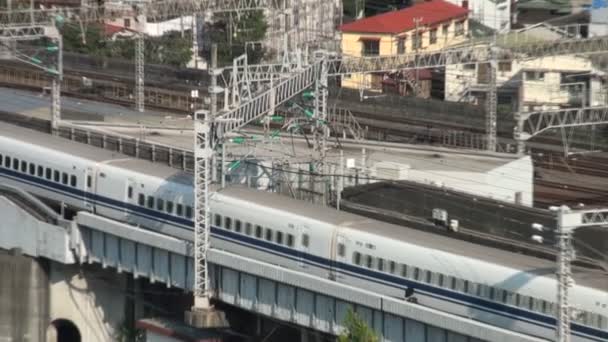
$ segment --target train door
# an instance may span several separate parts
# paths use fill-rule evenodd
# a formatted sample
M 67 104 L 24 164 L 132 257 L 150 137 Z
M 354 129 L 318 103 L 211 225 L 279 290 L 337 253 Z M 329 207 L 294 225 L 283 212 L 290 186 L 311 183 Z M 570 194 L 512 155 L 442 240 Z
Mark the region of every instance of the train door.
M 298 230 L 299 237 L 297 242 L 298 256 L 298 260 L 300 268 L 308 268 L 307 260 L 307 256 L 309 252 L 311 240 L 310 237 L 310 231 L 309 227 L 305 226 L 300 226 Z
M 88 167 L 85 171 L 84 192 L 84 203 L 86 208 L 91 212 L 95 212 L 94 199 L 95 189 L 94 185 L 95 179 L 95 172 L 92 168 Z
M 336 280 L 342 278 L 340 274 L 341 265 L 346 262 L 346 257 L 347 253 L 346 248 L 347 244 L 347 240 L 345 236 L 339 233 L 338 233 L 335 238 L 333 242 L 332 251 L 332 272 L 330 276 L 332 280 Z
M 125 219 L 126 219 L 130 216 L 130 212 L 129 210 L 130 204 L 134 204 L 136 200 L 135 197 L 136 196 L 135 191 L 137 188 L 137 184 L 135 180 L 131 178 L 128 178 L 126 182 L 124 199 L 124 203 L 126 204 L 123 209 Z

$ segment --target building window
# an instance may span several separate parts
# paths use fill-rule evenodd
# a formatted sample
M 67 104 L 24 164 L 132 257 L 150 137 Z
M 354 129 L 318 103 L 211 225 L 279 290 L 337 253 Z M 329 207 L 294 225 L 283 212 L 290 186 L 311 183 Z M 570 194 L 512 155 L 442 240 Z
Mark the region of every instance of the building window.
M 435 44 L 437 41 L 437 28 L 433 28 L 435 29 L 431 29 L 430 33 L 430 37 L 429 42 L 431 44 Z
M 422 34 L 420 33 L 416 34 L 413 34 L 412 37 L 412 49 L 414 50 L 418 49 L 422 47 Z
M 476 64 L 474 63 L 466 63 L 468 64 L 464 64 L 463 69 L 466 70 L 475 70 L 476 68 Z
M 456 22 L 455 27 L 455 36 L 460 36 L 464 34 L 464 25 L 465 21 L 464 20 Z
M 525 72 L 525 77 L 526 81 L 544 81 L 544 72 L 528 71 Z
M 405 37 L 398 39 L 397 50 L 398 54 L 404 54 L 406 51 L 406 41 Z
M 380 41 L 378 40 L 363 40 L 362 43 L 362 55 L 365 56 L 378 56 L 379 54 L 379 47 Z
M 498 70 L 502 72 L 510 72 L 512 67 L 512 62 L 508 61 L 510 62 L 499 62 L 498 65 Z
M 442 33 L 445 37 L 446 36 L 448 35 L 449 25 L 450 24 L 444 24 L 442 27 Z

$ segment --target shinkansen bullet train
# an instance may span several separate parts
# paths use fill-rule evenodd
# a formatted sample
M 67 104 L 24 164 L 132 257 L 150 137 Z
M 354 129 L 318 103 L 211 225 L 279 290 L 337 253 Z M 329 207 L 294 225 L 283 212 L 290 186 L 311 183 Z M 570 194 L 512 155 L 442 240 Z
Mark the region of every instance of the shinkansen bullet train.
M 555 336 L 556 288 L 554 262 L 498 250 L 296 201 L 283 196 L 238 187 L 219 190 L 211 200 L 212 246 L 241 255 L 412 302 L 519 332 L 552 340 Z M 171 168 L 36 132 L 0 124 L 0 182 L 16 185 L 49 201 L 62 202 L 75 210 L 86 210 L 102 216 L 190 240 L 193 236 L 193 176 Z M 608 276 L 598 270 L 574 270 L 575 285 L 570 289 L 570 301 L 573 305 L 572 341 L 608 341 Z

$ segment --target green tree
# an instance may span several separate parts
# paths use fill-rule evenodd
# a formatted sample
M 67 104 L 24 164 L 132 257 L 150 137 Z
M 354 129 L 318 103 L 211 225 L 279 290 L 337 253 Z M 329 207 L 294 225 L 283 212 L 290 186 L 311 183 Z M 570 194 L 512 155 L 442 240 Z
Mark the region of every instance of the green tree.
M 206 30 L 210 33 L 209 37 L 211 42 L 218 44 L 218 63 L 221 65 L 231 64 L 233 59 L 247 52 L 249 64 L 259 63 L 261 59 L 266 56 L 267 51 L 262 48 L 252 48 L 249 46 L 245 52 L 246 43 L 257 42 L 263 41 L 266 35 L 267 27 L 266 20 L 263 11 L 249 11 L 238 16 L 232 15 L 232 20 L 229 14 L 224 14 L 216 18 L 217 22 L 211 27 Z M 208 42 L 205 50 L 210 51 L 210 45 Z M 231 20 L 235 23 L 230 27 Z
M 352 309 L 349 309 L 347 313 L 346 317 L 344 321 L 344 325 L 346 329 L 338 338 L 337 342 L 378 342 L 379 340 L 378 336 L 375 333 Z

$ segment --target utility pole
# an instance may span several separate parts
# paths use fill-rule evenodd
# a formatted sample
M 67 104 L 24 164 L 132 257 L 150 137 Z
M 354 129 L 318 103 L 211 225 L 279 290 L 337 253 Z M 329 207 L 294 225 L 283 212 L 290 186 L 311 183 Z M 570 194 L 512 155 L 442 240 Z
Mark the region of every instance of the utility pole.
M 558 282 L 558 288 L 557 293 L 558 305 L 556 337 L 558 342 L 570 342 L 570 308 L 568 294 L 568 290 L 572 283 L 571 276 L 572 247 L 571 242 L 572 230 L 567 228 L 564 222 L 564 215 L 570 210 L 565 206 L 560 206 L 558 214 L 558 225 L 557 234 L 559 254 L 558 255 L 558 267 L 556 275 Z
M 52 100 L 51 117 L 51 134 L 58 134 L 59 124 L 61 120 L 61 83 L 63 79 L 63 46 L 62 37 L 59 33 L 56 38 L 57 48 L 57 66 L 56 73 L 53 77 L 52 82 L 51 96 Z
M 486 120 L 487 150 L 494 152 L 496 151 L 497 137 L 496 127 L 497 123 L 497 86 L 496 81 L 497 65 L 496 36 L 494 36 L 494 41 L 489 50 L 490 55 L 488 71 L 489 77 L 487 96 L 486 103 Z
M 414 96 L 418 96 L 418 91 L 417 91 L 419 83 L 419 78 L 418 57 L 419 47 L 421 46 L 422 42 L 422 38 L 420 34 L 419 33 L 419 26 L 423 19 L 423 17 L 418 17 L 413 19 L 415 24 L 415 35 L 414 42 L 415 46 L 414 46 L 416 62 L 415 61 L 416 66 L 415 73 L 415 84 L 413 88 Z
M 556 342 L 570 342 L 571 338 L 571 313 L 569 299 L 569 289 L 573 284 L 571 276 L 571 262 L 574 258 L 574 252 L 572 246 L 572 235 L 575 229 L 583 227 L 598 226 L 605 226 L 608 222 L 608 209 L 576 210 L 575 212 L 566 206 L 554 207 L 550 209 L 557 212 L 557 225 L 556 234 L 559 252 L 557 260 L 557 270 L 556 274 L 557 284 L 557 296 L 558 308 L 557 313 Z M 544 230 L 541 226 L 538 230 Z
M 316 153 L 318 153 L 317 169 L 321 171 L 323 205 L 327 205 L 327 185 L 326 180 L 327 168 L 325 163 L 327 148 L 327 140 L 329 133 L 327 122 L 327 107 L 328 85 L 328 57 L 326 53 L 322 52 L 315 56 L 317 61 L 321 60 L 321 66 L 319 72 L 319 77 L 315 82 L 315 89 L 314 104 L 315 108 L 314 113 L 314 148 Z
M 135 59 L 136 71 L 135 75 L 136 91 L 136 110 L 139 112 L 144 112 L 144 76 L 145 78 L 144 70 L 144 53 L 145 55 L 144 46 L 144 33 L 140 31 L 137 35 L 135 39 Z

